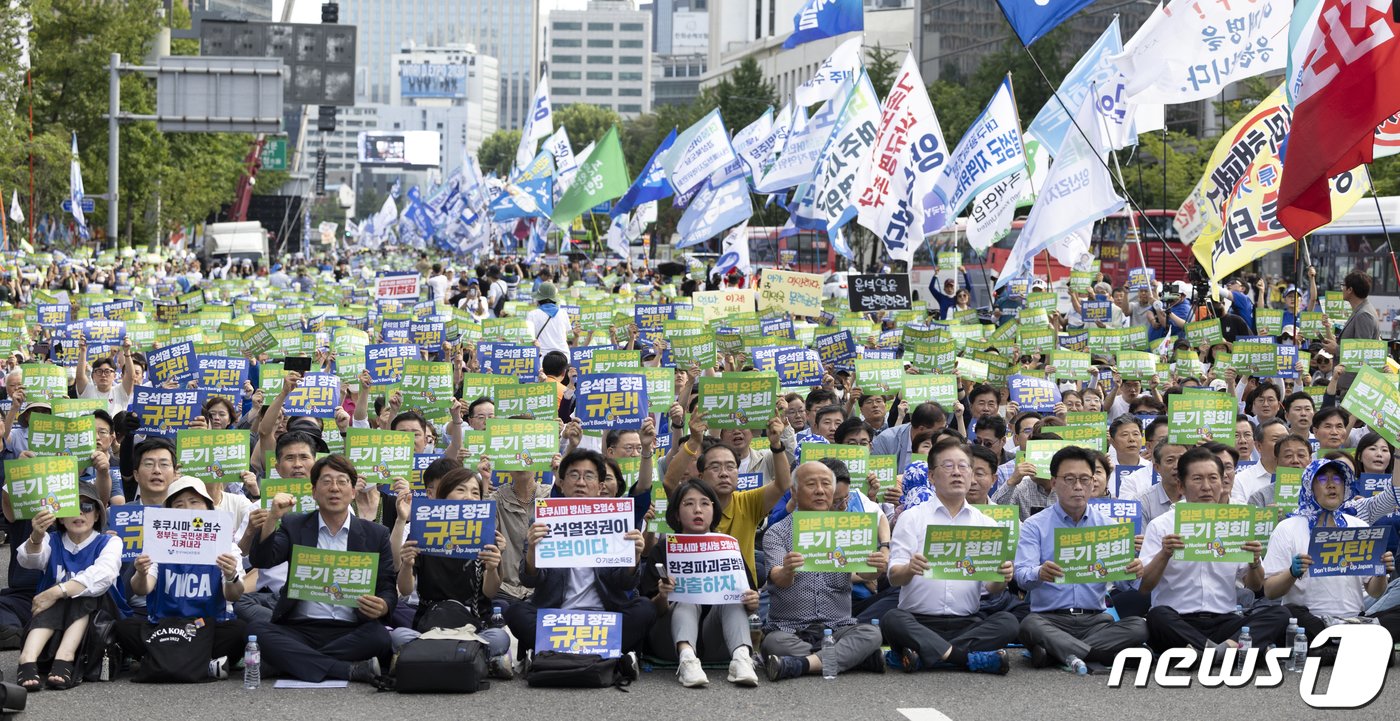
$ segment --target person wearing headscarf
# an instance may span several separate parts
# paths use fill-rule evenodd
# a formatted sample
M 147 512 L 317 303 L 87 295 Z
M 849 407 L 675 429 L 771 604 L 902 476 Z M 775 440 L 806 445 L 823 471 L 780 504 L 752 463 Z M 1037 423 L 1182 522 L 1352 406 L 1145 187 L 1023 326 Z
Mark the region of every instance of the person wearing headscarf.
M 1364 593 L 1378 598 L 1386 589 L 1388 574 L 1394 572 L 1393 554 L 1387 550 L 1382 556 L 1386 573 L 1375 575 L 1345 575 L 1316 577 L 1309 571 L 1322 560 L 1313 558 L 1309 552 L 1314 530 L 1321 528 L 1357 528 L 1365 525 L 1358 517 L 1343 512 L 1342 507 L 1353 493 L 1353 473 L 1350 466 L 1338 460 L 1314 460 L 1303 470 L 1297 510 L 1278 523 L 1270 537 L 1264 561 L 1264 593 L 1268 599 L 1280 599 L 1305 632 L 1310 641 L 1338 619 L 1360 616 L 1365 609 Z M 1328 645 L 1310 652 L 1329 663 L 1335 658 L 1336 646 Z

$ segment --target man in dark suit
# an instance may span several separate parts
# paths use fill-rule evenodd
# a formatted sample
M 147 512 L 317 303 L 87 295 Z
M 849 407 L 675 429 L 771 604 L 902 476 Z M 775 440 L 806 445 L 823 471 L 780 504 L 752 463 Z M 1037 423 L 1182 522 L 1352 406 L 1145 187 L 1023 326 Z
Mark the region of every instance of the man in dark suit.
M 656 610 L 651 602 L 635 593 L 640 577 L 639 565 L 644 543 L 640 530 L 629 531 L 625 537 L 636 542 L 636 559 L 630 567 L 537 568 L 535 564 L 535 548 L 548 534 L 549 526 L 536 522 L 529 529 L 525 551 L 520 564 L 522 585 L 535 590 L 531 600 L 511 603 L 504 612 L 508 625 L 523 651 L 531 651 L 535 648 L 537 608 L 551 608 L 616 612 L 622 615 L 621 650 L 623 654 L 638 650 L 656 617 Z M 565 497 L 577 498 L 600 497 L 601 480 L 606 474 L 603 456 L 596 451 L 576 450 L 562 459 L 555 481 Z
M 289 599 L 285 585 L 270 621 L 250 624 L 249 633 L 257 636 L 264 659 L 284 673 L 304 681 L 317 682 L 330 678 L 370 683 L 380 674 L 379 658 L 391 654 L 391 639 L 385 623 L 397 600 L 396 575 L 387 528 L 352 516 L 350 508 L 358 478 L 355 468 L 343 455 L 330 455 L 316 462 L 311 471 L 312 492 L 320 510 L 310 514 L 288 514 L 296 499 L 288 494 L 278 494 L 264 523 L 261 536 L 251 551 L 252 565 L 265 569 L 289 561 L 294 544 L 331 550 L 379 553 L 375 595 L 360 595 L 353 607 Z

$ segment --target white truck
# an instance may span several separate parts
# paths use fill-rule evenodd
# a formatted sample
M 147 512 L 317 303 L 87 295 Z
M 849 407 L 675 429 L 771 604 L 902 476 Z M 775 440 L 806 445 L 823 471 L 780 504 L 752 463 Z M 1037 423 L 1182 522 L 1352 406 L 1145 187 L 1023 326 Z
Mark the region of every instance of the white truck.
M 231 256 L 235 263 L 248 258 L 260 266 L 264 266 L 268 263 L 269 249 L 269 234 L 258 222 L 254 221 L 214 223 L 206 226 L 203 241 L 199 255 L 207 265 L 212 264 L 224 265 Z

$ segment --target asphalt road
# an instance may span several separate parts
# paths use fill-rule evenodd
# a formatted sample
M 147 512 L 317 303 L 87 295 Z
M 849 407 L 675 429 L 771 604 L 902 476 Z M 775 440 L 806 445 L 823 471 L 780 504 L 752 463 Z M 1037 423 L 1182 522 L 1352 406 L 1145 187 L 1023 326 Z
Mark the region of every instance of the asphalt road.
M 1393 668 L 1379 699 L 1361 711 L 1314 710 L 1301 702 L 1295 673 L 1276 688 L 1205 689 L 1194 683 L 1191 688 L 1109 689 L 1106 676 L 1073 677 L 1061 671 L 1031 669 L 1026 659 L 1018 658 L 1007 678 L 945 671 L 912 675 L 853 673 L 831 681 L 810 677 L 740 690 L 724 682 L 722 669 L 711 671 L 709 689 L 682 689 L 667 669 L 646 673 L 626 691 L 531 689 L 522 681 L 494 682 L 491 689 L 468 697 L 418 696 L 378 693 L 366 685 L 334 690 L 277 690 L 265 679 L 261 689 L 245 692 L 239 679 L 190 686 L 134 684 L 124 677 L 110 683 L 87 683 L 68 691 L 44 691 L 32 696 L 23 719 L 165 719 L 188 721 L 192 718 L 334 718 L 340 721 L 443 718 L 461 713 L 444 706 L 449 703 L 479 718 L 546 718 L 566 714 L 569 719 L 637 719 L 667 717 L 706 719 L 758 719 L 816 721 L 827 719 L 911 719 L 915 721 L 1023 719 L 1187 720 L 1236 717 L 1274 720 L 1388 718 L 1400 704 L 1400 682 Z M 0 653 L 0 666 L 11 680 L 18 653 Z

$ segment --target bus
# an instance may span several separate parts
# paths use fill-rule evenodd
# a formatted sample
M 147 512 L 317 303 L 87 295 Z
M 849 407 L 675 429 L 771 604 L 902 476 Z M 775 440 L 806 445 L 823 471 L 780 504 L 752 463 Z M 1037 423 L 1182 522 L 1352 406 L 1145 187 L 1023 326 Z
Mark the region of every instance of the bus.
M 1372 289 L 1368 299 L 1380 315 L 1382 337 L 1392 338 L 1395 323 L 1400 319 L 1400 280 L 1397 275 L 1388 236 L 1400 232 L 1400 196 L 1383 196 L 1378 198 L 1366 197 L 1332 223 L 1314 231 L 1300 244 L 1291 245 L 1255 261 L 1255 268 L 1261 274 L 1289 283 L 1298 284 L 1309 261 L 1317 270 L 1317 284 L 1319 292 L 1340 290 L 1345 276 L 1353 270 L 1360 270 L 1372 276 Z

